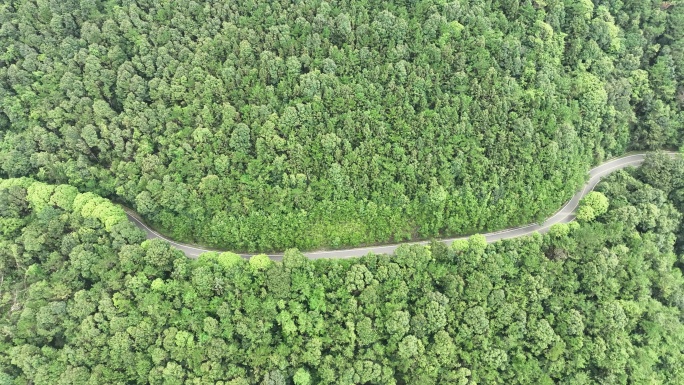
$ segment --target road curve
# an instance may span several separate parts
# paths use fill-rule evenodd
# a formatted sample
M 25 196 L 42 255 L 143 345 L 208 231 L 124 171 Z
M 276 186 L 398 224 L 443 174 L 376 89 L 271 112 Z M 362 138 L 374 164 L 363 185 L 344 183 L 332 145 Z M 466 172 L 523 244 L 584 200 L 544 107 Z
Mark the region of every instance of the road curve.
M 644 160 L 647 153 L 639 153 L 610 160 L 592 169 L 589 173 L 590 179 L 583 189 L 575 194 L 570 201 L 556 213 L 541 224 L 532 224 L 484 234 L 488 243 L 506 239 L 530 235 L 536 232 L 543 233 L 547 232 L 554 224 L 571 222 L 574 218 L 574 212 L 580 201 L 587 193 L 591 192 L 603 177 L 615 171 L 631 166 L 639 166 Z M 419 241 L 385 245 L 336 250 L 317 251 L 305 252 L 304 255 L 311 259 L 328 258 L 340 259 L 364 256 L 369 253 L 382 254 L 391 254 L 402 244 L 428 244 L 430 241 Z M 167 241 L 173 246 L 182 251 L 190 258 L 196 258 L 202 253 L 215 250 L 204 249 L 173 241 L 159 234 L 149 227 L 131 210 L 125 208 L 129 220 L 146 233 L 148 239 L 163 239 Z M 459 237 L 439 240 L 447 245 L 458 239 L 463 239 L 468 237 Z M 282 254 L 267 254 L 274 260 L 282 259 Z M 247 259 L 255 254 L 239 254 Z M 665 152 L 671 156 L 675 156 L 676 152 Z

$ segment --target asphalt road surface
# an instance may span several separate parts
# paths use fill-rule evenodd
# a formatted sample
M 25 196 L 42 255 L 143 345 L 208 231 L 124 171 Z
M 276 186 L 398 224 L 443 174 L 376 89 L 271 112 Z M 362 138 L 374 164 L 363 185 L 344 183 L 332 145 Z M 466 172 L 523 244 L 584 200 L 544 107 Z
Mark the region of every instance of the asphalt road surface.
M 574 212 L 580 201 L 587 193 L 591 192 L 603 177 L 617 170 L 630 166 L 638 166 L 644 161 L 646 153 L 639 153 L 610 160 L 589 171 L 590 179 L 581 191 L 577 192 L 568 203 L 555 214 L 540 224 L 532 224 L 484 234 L 488 243 L 506 239 L 530 235 L 536 232 L 543 233 L 547 232 L 554 224 L 571 222 L 574 218 Z M 380 254 L 392 254 L 397 247 L 403 244 L 428 244 L 430 241 L 422 241 L 346 249 L 304 252 L 304 255 L 311 259 L 328 258 L 348 258 L 364 256 L 369 253 Z M 135 213 L 127 209 L 128 218 L 138 227 L 145 231 L 148 239 L 160 238 L 166 240 L 173 246 L 182 251 L 190 258 L 196 258 L 202 253 L 209 251 L 221 251 L 204 249 L 181 243 L 175 242 L 159 234 L 143 223 Z M 457 239 L 463 239 L 468 237 L 441 239 L 443 243 L 450 244 Z M 268 254 L 272 259 L 278 260 L 282 259 L 282 254 Z M 240 254 L 247 259 L 254 254 Z M 677 153 L 667 153 L 673 156 Z

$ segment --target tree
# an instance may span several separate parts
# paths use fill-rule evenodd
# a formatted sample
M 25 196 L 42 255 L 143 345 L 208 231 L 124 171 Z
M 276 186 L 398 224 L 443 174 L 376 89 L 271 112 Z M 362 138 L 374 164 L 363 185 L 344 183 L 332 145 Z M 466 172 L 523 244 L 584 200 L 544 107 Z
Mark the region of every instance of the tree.
M 222 266 L 227 269 L 231 268 L 231 267 L 240 265 L 245 261 L 240 255 L 233 253 L 228 252 L 224 252 L 215 257 L 216 261 Z
M 91 0 L 44 14 L 44 7 L 28 0 L 16 0 L 16 5 L 3 11 L 3 71 L 0 75 L 0 177 L 32 176 L 44 183 L 69 184 L 82 193 L 94 192 L 136 209 L 146 222 L 178 240 L 242 252 L 345 247 L 431 237 L 452 237 L 532 223 L 547 217 L 578 187 L 588 166 L 631 148 L 667 148 L 681 146 L 681 38 L 682 13 L 668 2 L 663 7 L 590 1 L 527 3 L 508 0 L 465 8 L 455 1 L 439 5 L 409 2 L 389 8 L 375 1 L 361 6 L 325 2 L 313 11 L 307 2 L 292 2 L 276 7 L 263 0 L 237 5 L 230 11 L 245 16 L 238 23 L 215 2 L 200 10 L 193 4 L 148 2 L 123 11 L 117 7 L 98 9 Z M 193 12 L 192 24 L 175 15 Z
M 27 199 L 30 204 L 35 211 L 38 212 L 45 208 L 48 205 L 53 192 L 54 192 L 55 188 L 54 186 L 38 182 L 33 182 L 27 189 Z
M 466 239 L 457 239 L 452 242 L 451 247 L 454 251 L 460 252 L 464 251 L 468 249 L 468 240 Z
M 67 185 L 60 185 L 56 186 L 53 194 L 51 195 L 49 203 L 57 206 L 61 208 L 66 211 L 71 211 L 73 202 L 75 198 L 78 194 L 78 191 L 75 187 Z
M 570 231 L 570 227 L 566 224 L 564 223 L 558 223 L 550 227 L 549 232 L 550 235 L 555 238 L 563 238 L 569 235 Z
M 271 260 L 267 255 L 263 254 L 258 255 L 254 256 L 249 259 L 249 264 L 253 271 L 257 272 L 265 270 L 270 266 L 271 266 L 273 262 Z
M 652 178 L 632 169 L 610 176 L 597 187 L 610 202 L 594 197 L 593 205 L 609 210 L 597 222 L 574 222 L 531 237 L 487 244 L 482 237 L 472 237 L 454 259 L 439 255 L 455 253 L 438 244 L 402 246 L 391 256 L 370 254 L 360 259 L 310 260 L 294 249 L 286 252 L 281 265 L 262 255 L 247 262 L 237 254 L 209 252 L 192 261 L 162 240 L 148 240 L 127 221 L 106 227 L 107 216 L 93 214 L 112 203 L 93 194 L 77 194 L 69 212 L 49 204 L 38 211 L 28 200 L 26 190 L 34 181 L 23 179 L 0 182 L 1 221 L 17 220 L 11 231 L 0 232 L 0 306 L 7 310 L 0 319 L 0 328 L 10 331 L 0 354 L 4 373 L 23 382 L 90 379 L 99 383 L 128 382 L 179 383 L 201 373 L 202 382 L 230 378 L 230 383 L 433 383 L 504 382 L 513 378 L 520 382 L 551 383 L 570 378 L 578 381 L 607 383 L 621 376 L 627 381 L 664 378 L 680 383 L 676 369 L 681 357 L 679 342 L 684 332 L 677 300 L 684 297 L 675 251 L 681 203 L 677 193 L 681 169 L 663 163 L 673 181 L 653 182 L 674 190 L 669 195 L 646 181 Z M 69 357 L 84 361 L 88 368 L 56 365 Z M 564 250 L 565 258 L 549 258 L 549 250 Z
M 585 196 L 581 201 L 576 215 L 578 220 L 585 221 L 591 221 L 595 218 L 607 212 L 609 205 L 608 198 L 600 192 L 592 191 Z
M 311 384 L 311 377 L 309 373 L 306 369 L 302 368 L 299 368 L 295 373 L 293 379 L 295 385 L 307 385 Z
M 261 381 L 261 385 L 285 385 L 287 384 L 287 380 L 283 374 L 279 371 L 277 370 L 273 370 L 265 375 L 262 382 Z

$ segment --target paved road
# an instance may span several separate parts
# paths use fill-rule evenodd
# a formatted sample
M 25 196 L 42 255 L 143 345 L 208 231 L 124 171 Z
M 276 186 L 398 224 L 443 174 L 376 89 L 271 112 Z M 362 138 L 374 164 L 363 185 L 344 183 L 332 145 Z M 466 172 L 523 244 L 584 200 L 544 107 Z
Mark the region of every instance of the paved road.
M 500 240 L 530 235 L 536 232 L 545 233 L 554 224 L 571 222 L 574 218 L 574 212 L 579 202 L 587 193 L 591 192 L 603 177 L 617 170 L 630 166 L 638 166 L 644 161 L 646 153 L 640 153 L 626 156 L 608 161 L 589 171 L 590 179 L 582 190 L 575 194 L 569 202 L 555 214 L 540 224 L 533 224 L 484 234 L 488 243 Z M 371 252 L 377 254 L 392 254 L 397 247 L 403 244 L 426 244 L 430 241 L 421 241 L 379 246 L 375 246 L 338 250 L 304 252 L 304 255 L 311 259 L 328 258 L 349 258 L 362 256 Z M 175 242 L 159 234 L 144 224 L 134 212 L 126 210 L 129 219 L 147 233 L 147 239 L 161 238 L 166 240 L 172 245 L 182 251 L 190 258 L 197 258 L 200 254 L 209 250 Z M 457 239 L 463 239 L 468 237 L 441 239 L 443 243 L 449 244 Z M 272 254 L 268 256 L 275 260 L 280 260 L 283 254 Z M 254 254 L 240 254 L 247 259 Z M 668 152 L 672 157 L 677 153 Z

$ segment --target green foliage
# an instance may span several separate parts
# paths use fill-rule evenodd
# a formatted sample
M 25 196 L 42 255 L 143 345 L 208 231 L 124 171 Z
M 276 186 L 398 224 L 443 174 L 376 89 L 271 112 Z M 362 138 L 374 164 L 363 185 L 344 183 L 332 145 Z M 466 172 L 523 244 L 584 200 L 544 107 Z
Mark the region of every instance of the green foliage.
M 33 210 L 38 212 L 43 210 L 49 203 L 51 197 L 55 189 L 55 186 L 49 185 L 44 183 L 36 182 L 27 187 L 27 200 Z
M 451 247 L 454 251 L 460 252 L 464 251 L 468 249 L 469 245 L 468 239 L 457 239 L 452 242 Z
M 82 215 L 108 203 L 105 199 L 57 186 L 42 206 L 29 201 L 29 188 L 36 197 L 50 185 L 28 180 L 0 180 L 0 224 L 14 222 L 13 228 L 0 232 L 0 364 L 0 381 L 13 384 L 100 383 L 134 383 L 313 384 L 399 383 L 403 384 L 534 383 L 683 383 L 684 310 L 681 305 L 684 292 L 680 255 L 683 249 L 684 161 L 651 156 L 638 171 L 618 171 L 599 185 L 586 206 L 609 210 L 591 222 L 576 222 L 552 227 L 547 235 L 513 239 L 487 245 L 482 236 L 475 235 L 451 248 L 444 246 L 401 246 L 394 255 L 372 255 L 350 260 L 309 260 L 296 250 L 288 250 L 280 263 L 260 254 L 247 262 L 237 254 L 210 252 L 193 261 L 162 240 L 144 240 L 144 234 L 126 222 L 106 227 L 107 218 Z M 56 203 L 65 196 L 74 196 L 71 212 Z
M 75 187 L 67 185 L 59 185 L 56 186 L 53 194 L 51 195 L 49 203 L 55 205 L 60 208 L 66 211 L 71 211 L 73 207 L 73 203 L 77 195 L 78 195 L 78 191 Z
M 570 226 L 569 228 L 568 224 L 562 223 L 557 223 L 559 224 L 555 224 L 549 229 L 549 233 L 551 237 L 556 238 L 563 238 L 569 235 L 570 231 Z
M 592 206 L 587 205 L 585 206 L 580 206 L 577 211 L 576 217 L 578 220 L 585 221 L 592 221 L 597 215 Z
M 585 196 L 580 202 L 580 204 L 577 210 L 577 219 L 583 221 L 591 221 L 607 212 L 609 204 L 608 198 L 600 192 L 592 191 Z
M 267 269 L 272 263 L 272 262 L 268 256 L 264 254 L 260 254 L 254 256 L 249 259 L 249 266 L 255 271 L 262 271 Z
M 230 268 L 238 265 L 244 262 L 244 259 L 240 255 L 233 253 L 229 252 L 220 253 L 216 258 L 216 261 L 222 266 L 226 268 Z
M 0 177 L 28 176 L 52 184 L 67 183 L 75 188 L 126 203 L 171 237 L 233 250 L 262 251 L 332 247 L 480 232 L 533 222 L 552 213 L 578 189 L 590 164 L 633 148 L 678 147 L 682 145 L 684 54 L 684 7 L 673 2 L 605 1 L 376 1 L 368 2 L 176 1 L 172 2 L 131 0 L 46 2 L 10 0 L 0 8 Z M 43 207 L 48 191 L 30 192 L 30 203 Z M 87 214 L 108 218 L 107 210 L 92 202 Z M 48 204 L 67 205 L 73 189 Z
M 468 249 L 474 253 L 479 255 L 483 254 L 487 246 L 487 242 L 485 236 L 480 234 L 476 234 L 468 238 Z
M 306 369 L 300 368 L 295 373 L 293 379 L 295 385 L 310 385 L 311 383 L 311 377 L 309 373 Z

